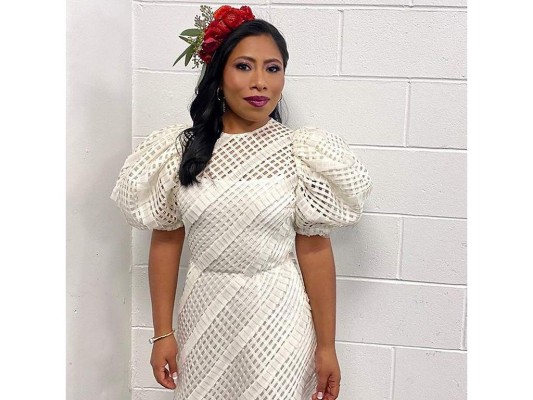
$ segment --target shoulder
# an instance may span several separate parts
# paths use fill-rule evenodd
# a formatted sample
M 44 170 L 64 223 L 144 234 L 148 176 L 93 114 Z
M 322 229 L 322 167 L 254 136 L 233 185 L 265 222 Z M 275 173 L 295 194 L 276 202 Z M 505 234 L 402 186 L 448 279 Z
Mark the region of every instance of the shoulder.
M 181 146 L 177 139 L 182 135 L 184 130 L 190 127 L 190 125 L 183 123 L 173 123 L 151 131 L 144 137 L 139 145 L 137 145 L 133 152 L 132 156 L 135 155 L 139 156 L 143 155 L 150 156 L 150 152 L 156 152 L 164 150 L 170 151 L 175 150 L 176 153 L 182 153 Z M 179 146 L 174 146 L 175 143 Z
M 127 158 L 120 170 L 117 180 L 110 197 L 119 206 L 130 225 L 140 229 L 150 228 L 164 230 L 174 230 L 182 225 L 175 200 L 179 183 L 178 175 L 182 152 L 178 137 L 189 125 L 177 123 L 165 126 L 152 131 L 134 150 Z
M 174 123 L 172 124 L 166 125 L 151 131 L 150 131 L 146 137 L 146 139 L 160 137 L 176 137 L 182 133 L 186 129 L 191 127 L 191 124 L 181 123 Z
M 295 144 L 303 144 L 312 145 L 317 144 L 321 142 L 327 141 L 331 141 L 337 144 L 342 145 L 347 145 L 346 141 L 341 135 L 337 133 L 323 128 L 318 126 L 314 125 L 307 124 L 292 130 L 292 139 Z
M 300 127 L 292 131 L 292 151 L 294 156 L 309 164 L 313 164 L 318 168 L 320 163 L 328 162 L 331 168 L 334 164 L 343 165 L 350 165 L 354 163 L 356 157 L 348 143 L 340 134 L 315 125 L 308 124 Z

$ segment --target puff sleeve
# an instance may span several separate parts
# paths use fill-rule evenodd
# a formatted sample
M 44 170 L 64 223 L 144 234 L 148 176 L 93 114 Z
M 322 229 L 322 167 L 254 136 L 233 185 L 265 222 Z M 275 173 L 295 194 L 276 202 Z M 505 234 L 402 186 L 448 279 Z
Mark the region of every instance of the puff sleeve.
M 295 161 L 297 177 L 296 194 L 296 202 L 294 226 L 296 233 L 308 236 L 317 235 L 330 237 L 332 229 L 356 224 L 362 215 L 363 205 L 372 190 L 372 182 L 367 170 L 351 150 L 347 142 L 339 135 L 311 126 L 305 126 L 293 131 L 292 142 L 292 154 Z
M 178 135 L 188 126 L 181 124 L 173 124 L 152 132 L 134 150 L 126 159 L 120 171 L 114 188 L 110 197 L 120 209 L 128 224 L 138 229 L 174 230 L 180 228 L 183 224 L 177 202 L 177 194 L 179 185 L 178 172 L 181 160 L 182 149 Z

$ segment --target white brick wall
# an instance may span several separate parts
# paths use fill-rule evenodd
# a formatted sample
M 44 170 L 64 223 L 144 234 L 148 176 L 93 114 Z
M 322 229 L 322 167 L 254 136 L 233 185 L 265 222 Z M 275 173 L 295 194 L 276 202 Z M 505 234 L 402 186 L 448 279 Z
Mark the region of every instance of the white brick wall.
M 288 125 L 295 128 L 308 122 L 336 132 L 347 139 L 371 173 L 375 188 L 367 204 L 364 216 L 356 229 L 342 229 L 333 234 L 338 289 L 337 346 L 343 378 L 340 400 L 464 400 L 466 394 L 466 0 L 417 0 L 257 1 L 246 2 L 258 17 L 268 20 L 279 28 L 287 40 L 290 54 L 284 98 L 289 109 Z M 176 121 L 190 122 L 188 108 L 198 76 L 198 70 L 172 63 L 186 46 L 176 35 L 191 25 L 202 1 L 133 1 L 133 146 L 152 130 Z M 147 268 L 149 232 L 134 231 L 133 241 L 132 376 L 133 398 L 137 400 L 171 400 L 172 392 L 157 385 L 149 364 L 150 346 L 147 341 L 152 333 Z M 185 247 L 180 274 L 177 296 L 181 295 L 189 254 Z M 224 3 L 239 7 L 243 3 L 209 2 L 215 8 Z

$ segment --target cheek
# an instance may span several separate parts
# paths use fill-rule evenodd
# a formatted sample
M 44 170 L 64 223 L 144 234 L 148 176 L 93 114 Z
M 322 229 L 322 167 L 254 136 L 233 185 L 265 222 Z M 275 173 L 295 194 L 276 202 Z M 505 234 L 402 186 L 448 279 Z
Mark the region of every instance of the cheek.
M 244 74 L 232 73 L 230 72 L 225 75 L 224 80 L 226 88 L 226 90 L 232 92 L 236 92 L 241 90 L 246 87 L 246 83 Z
M 284 87 L 284 79 L 282 79 L 280 80 L 274 81 L 272 86 L 272 90 L 275 92 L 281 93 L 283 91 Z

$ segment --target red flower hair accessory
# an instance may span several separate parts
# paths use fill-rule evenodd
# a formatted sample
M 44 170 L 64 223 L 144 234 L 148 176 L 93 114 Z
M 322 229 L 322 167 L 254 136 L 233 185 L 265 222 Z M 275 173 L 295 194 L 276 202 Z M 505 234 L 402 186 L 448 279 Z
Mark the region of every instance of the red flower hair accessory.
M 202 20 L 199 16 L 195 16 L 195 24 L 196 28 L 187 29 L 182 32 L 179 37 L 183 40 L 189 43 L 189 47 L 177 58 L 173 65 L 174 66 L 179 60 L 185 56 L 186 67 L 192 58 L 195 67 L 199 67 L 200 63 L 206 64 L 210 63 L 214 53 L 230 33 L 243 23 L 256 19 L 249 6 L 242 6 L 238 9 L 227 5 L 220 6 L 213 14 L 212 8 L 201 4 L 200 8 L 203 18 Z

